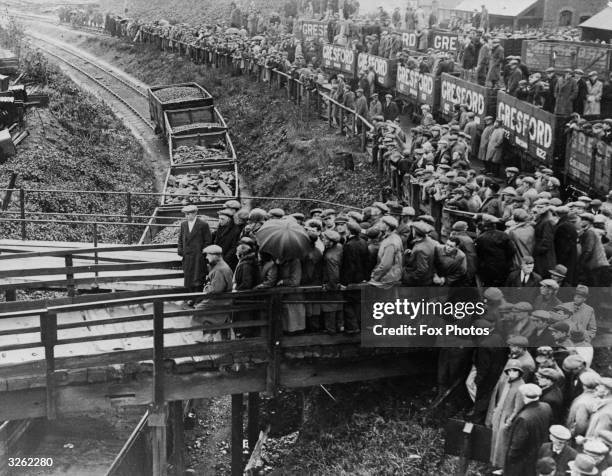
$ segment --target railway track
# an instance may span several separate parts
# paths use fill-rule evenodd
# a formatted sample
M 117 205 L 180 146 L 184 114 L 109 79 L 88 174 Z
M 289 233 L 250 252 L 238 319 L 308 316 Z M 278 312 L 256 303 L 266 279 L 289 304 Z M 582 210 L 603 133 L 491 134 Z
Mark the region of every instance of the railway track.
M 10 11 L 8 15 L 28 21 L 41 22 L 60 28 L 72 29 L 72 30 L 85 32 L 102 36 L 107 36 L 112 36 L 101 28 L 87 26 L 75 25 L 58 22 L 57 20 L 47 17 L 18 12 L 14 11 Z

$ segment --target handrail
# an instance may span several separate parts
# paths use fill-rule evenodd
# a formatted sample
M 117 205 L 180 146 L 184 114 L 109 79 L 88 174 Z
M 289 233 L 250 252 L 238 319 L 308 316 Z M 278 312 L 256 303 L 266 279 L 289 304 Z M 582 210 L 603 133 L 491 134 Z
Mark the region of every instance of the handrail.
M 3 260 L 19 258 L 29 258 L 49 256 L 67 256 L 77 254 L 96 253 L 119 252 L 140 251 L 144 251 L 162 249 L 172 249 L 177 248 L 177 243 L 165 244 L 129 245 L 124 245 L 102 246 L 86 248 L 74 248 L 48 251 L 19 253 L 14 255 L 0 255 L 0 260 Z
M 320 91 L 318 91 L 319 95 L 325 99 L 329 100 L 329 101 L 350 113 L 356 115 L 354 116 L 358 118 L 366 125 L 367 125 L 370 130 L 374 130 L 374 126 L 370 123 L 362 116 L 356 113 L 356 110 L 353 110 L 336 101 L 328 95 Z
M 117 471 L 124 460 L 128 453 L 136 442 L 137 438 L 141 435 L 141 433 L 146 427 L 148 421 L 149 415 L 149 410 L 146 410 L 144 414 L 117 455 L 106 472 L 106 476 L 113 476 L 116 471 Z

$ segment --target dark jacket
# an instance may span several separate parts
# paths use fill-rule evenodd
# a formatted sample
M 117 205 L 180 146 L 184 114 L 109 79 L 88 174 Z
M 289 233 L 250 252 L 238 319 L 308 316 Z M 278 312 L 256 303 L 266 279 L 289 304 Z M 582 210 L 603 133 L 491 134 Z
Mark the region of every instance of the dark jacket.
M 476 374 L 474 382 L 477 387 L 477 397 L 483 397 L 490 394 L 493 390 L 501 374 L 508 359 L 508 354 L 506 345 L 502 337 L 498 333 L 494 333 L 480 340 L 474 354 L 474 365 L 476 370 Z
M 395 101 L 391 100 L 390 104 L 387 105 L 386 101 L 382 104 L 383 110 L 383 114 L 385 121 L 390 120 L 392 121 L 396 119 L 399 115 L 399 109 Z
M 434 272 L 434 259 L 436 242 L 428 236 L 416 243 L 413 247 L 409 256 L 405 258 L 404 267 L 402 275 L 402 281 L 405 285 L 412 286 L 427 286 L 432 284 Z
M 511 271 L 505 283 L 505 287 L 510 288 L 521 288 L 517 289 L 508 290 L 508 294 L 507 299 L 512 302 L 525 301 L 531 302 L 539 292 L 539 285 L 542 278 L 539 274 L 532 272 L 528 278 L 527 283 L 523 284 L 521 277 L 521 269 Z
M 335 245 L 325 250 L 323 254 L 323 270 L 322 279 L 323 283 L 329 290 L 333 290 L 337 289 L 340 282 L 340 272 L 343 260 L 343 247 L 339 244 L 335 244 Z
M 568 221 L 567 216 L 563 216 L 556 225 L 554 232 L 554 240 L 555 254 L 557 259 L 557 263 L 567 267 L 567 273 L 565 281 L 571 285 L 575 284 L 576 274 L 576 270 L 578 259 L 578 250 L 577 246 L 578 234 L 574 225 Z
M 545 278 L 549 277 L 549 270 L 553 268 L 556 263 L 556 259 L 554 241 L 554 235 L 555 227 L 551 219 L 547 217 L 540 220 L 534 225 L 535 237 L 535 242 L 533 255 L 535 262 L 535 271 L 541 276 Z
M 307 286 L 310 285 L 322 285 L 322 263 L 323 255 L 319 248 L 313 245 L 302 261 L 302 278 L 301 285 Z
M 553 113 L 555 109 L 555 91 L 558 78 L 556 75 L 553 75 L 548 81 L 549 88 L 546 94 L 544 105 L 544 110 L 548 112 Z
M 342 284 L 359 283 L 369 279 L 368 268 L 368 262 L 369 258 L 367 242 L 359 236 L 350 236 L 344 245 L 343 250 L 342 265 L 340 275 L 340 280 Z
M 552 410 L 548 404 L 536 401 L 525 405 L 515 418 L 512 423 L 508 433 L 508 449 L 506 455 L 504 467 L 504 476 L 535 476 L 535 469 L 539 449 L 543 443 L 547 441 L 549 428 L 552 417 Z
M 231 221 L 227 225 L 219 226 L 213 235 L 213 243 L 221 247 L 223 251 L 223 260 L 229 265 L 231 269 L 235 269 L 238 260 L 236 254 L 236 249 L 240 236 L 240 228 Z
M 568 464 L 569 462 L 574 460 L 578 452 L 566 444 L 562 451 L 558 454 L 553 451 L 551 442 L 546 442 L 540 448 L 538 454 L 538 459 L 546 457 L 552 458 L 556 464 L 556 470 L 553 476 L 567 476 Z
M 508 94 L 515 96 L 519 87 L 519 83 L 523 78 L 522 72 L 520 68 L 516 67 L 510 74 L 508 78 Z
M 184 284 L 185 288 L 196 291 L 201 289 L 204 283 L 207 273 L 206 262 L 202 250 L 211 244 L 211 235 L 209 225 L 198 217 L 190 233 L 187 221 L 182 222 L 180 227 L 177 254 L 183 258 Z
M 552 412 L 552 417 L 551 424 L 560 424 L 562 420 L 563 412 L 563 395 L 561 390 L 558 386 L 553 384 L 551 387 L 542 390 L 542 394 L 540 398 L 540 402 L 548 403 L 551 408 Z
M 256 288 L 270 288 L 275 286 L 277 282 L 278 276 L 278 268 L 276 263 L 272 259 L 261 266 L 259 272 L 259 280 L 260 284 Z
M 483 282 L 487 286 L 503 286 L 506 281 L 512 267 L 514 248 L 508 235 L 501 231 L 494 229 L 490 229 L 481 233 L 476 240 L 477 262 L 477 272 Z
M 259 276 L 259 272 L 255 253 L 249 253 L 240 259 L 235 269 L 233 281 L 234 284 L 233 289 L 237 291 L 245 290 L 249 290 L 253 288 L 258 284 Z

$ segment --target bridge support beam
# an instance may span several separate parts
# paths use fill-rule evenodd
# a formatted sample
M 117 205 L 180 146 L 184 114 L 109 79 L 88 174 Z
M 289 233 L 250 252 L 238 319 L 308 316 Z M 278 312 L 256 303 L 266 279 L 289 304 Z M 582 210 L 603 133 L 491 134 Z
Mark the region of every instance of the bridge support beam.
M 232 422 L 231 427 L 231 439 L 232 443 L 231 448 L 231 472 L 232 476 L 242 476 L 243 472 L 243 458 L 242 454 L 243 448 L 243 394 L 232 394 L 231 399 Z
M 169 403 L 169 424 L 171 425 L 172 443 L 172 464 L 174 469 L 173 473 L 177 476 L 183 476 L 185 471 L 184 454 L 184 424 L 183 401 L 174 401 Z
M 167 476 L 167 427 L 168 405 L 153 405 L 149 413 L 148 424 L 150 428 L 152 455 L 152 476 Z
M 250 392 L 248 395 L 248 420 L 247 424 L 248 442 L 250 451 L 253 451 L 259 437 L 259 419 L 260 397 L 258 392 Z
M 5 298 L 6 302 L 12 302 L 16 301 L 16 289 L 7 289 L 5 292 Z

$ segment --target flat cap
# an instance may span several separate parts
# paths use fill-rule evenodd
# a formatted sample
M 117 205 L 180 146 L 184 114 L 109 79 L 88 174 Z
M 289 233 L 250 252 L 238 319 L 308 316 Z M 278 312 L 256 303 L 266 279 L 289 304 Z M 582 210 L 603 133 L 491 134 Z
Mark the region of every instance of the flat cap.
M 579 377 L 578 377 L 582 385 L 590 388 L 594 388 L 595 386 L 599 385 L 601 376 L 596 372 L 590 369 L 585 372 L 581 373 Z
M 550 329 L 553 330 L 561 332 L 567 333 L 570 331 L 570 327 L 568 323 L 564 321 L 558 321 L 560 322 L 556 322 L 550 326 Z
M 199 211 L 196 205 L 185 205 L 181 210 L 182 213 L 191 213 Z
M 466 231 L 468 230 L 468 226 L 467 222 L 463 221 L 456 221 L 452 226 L 452 230 L 457 231 Z
M 422 235 L 425 235 L 429 233 L 432 229 L 430 225 L 424 222 L 417 221 L 412 223 L 412 228 L 418 233 Z
M 202 253 L 207 254 L 222 254 L 223 252 L 222 248 L 220 246 L 216 245 L 210 245 L 203 249 Z
M 331 241 L 338 243 L 341 241 L 341 237 L 339 233 L 337 231 L 330 229 L 323 231 L 322 235 Z
M 495 301 L 499 301 L 503 300 L 504 297 L 502 292 L 499 288 L 493 287 L 488 287 L 484 292 L 482 296 L 488 300 Z
M 532 318 L 548 321 L 551 320 L 551 316 L 550 312 L 543 310 L 536 310 L 531 313 Z
M 518 174 L 519 173 L 519 169 L 516 167 L 510 166 L 512 167 L 507 167 L 506 166 L 505 171 L 514 173 Z
M 416 220 L 424 222 L 432 226 L 435 224 L 435 220 L 433 217 L 433 216 L 426 214 L 418 216 Z
M 403 207 L 401 212 L 401 216 L 410 216 L 414 217 L 416 214 L 415 210 L 413 207 L 409 206 L 405 207 Z
M 555 72 L 555 69 L 552 67 L 550 67 L 546 69 L 545 72 L 548 73 Z
M 345 215 L 339 215 L 334 219 L 334 223 L 337 224 L 349 223 L 348 222 L 349 220 L 347 216 Z
M 562 364 L 563 370 L 569 371 L 570 370 L 575 370 L 580 368 L 586 365 L 586 363 L 583 357 L 577 354 L 573 354 L 568 356 L 564 359 Z
M 579 215 L 580 219 L 588 221 L 592 223 L 594 223 L 595 219 L 595 215 L 591 213 L 582 213 Z
M 505 366 L 504 367 L 504 372 L 508 370 L 517 370 L 523 373 L 523 369 L 520 361 L 516 359 L 508 359 Z
M 296 219 L 296 220 L 303 221 L 305 218 L 304 214 L 299 212 L 295 212 L 297 213 L 292 213 L 290 216 Z
M 224 207 L 227 208 L 236 209 L 234 210 L 238 210 L 243 207 L 242 206 L 239 201 L 235 200 L 229 200 L 224 203 Z
M 550 435 L 560 440 L 567 441 L 571 440 L 571 431 L 564 426 L 560 425 L 552 425 L 549 429 Z
M 537 460 L 536 465 L 536 471 L 538 475 L 550 475 L 554 473 L 557 467 L 555 460 L 551 457 L 542 457 Z
M 278 208 L 274 208 L 268 211 L 269 215 L 275 218 L 283 218 L 285 215 L 285 213 L 283 209 Z
M 540 282 L 541 287 L 542 286 L 546 286 L 556 290 L 559 289 L 559 285 L 555 280 L 551 279 L 545 279 Z
M 396 229 L 398 226 L 398 222 L 396 218 L 392 216 L 385 216 L 380 220 L 388 226 L 394 229 Z
M 542 390 L 538 385 L 530 383 L 520 385 L 518 389 L 521 394 L 527 398 L 533 399 L 534 398 L 539 398 L 542 394 Z
M 589 289 L 587 286 L 583 285 L 579 284 L 581 285 L 576 286 L 575 293 L 576 295 L 587 296 L 589 295 Z
M 321 214 L 323 210 L 320 208 L 314 208 L 309 211 L 310 216 L 311 216 L 318 213 L 319 214 Z
M 537 372 L 537 376 L 538 376 L 549 379 L 553 382 L 557 382 L 560 376 L 558 372 L 559 371 L 553 370 L 555 369 L 544 367 L 546 368 L 540 368 Z
M 362 227 L 357 223 L 353 221 L 354 222 L 348 222 L 347 227 L 350 232 L 354 234 L 359 235 L 362 231 Z
M 347 217 L 351 218 L 358 222 L 362 222 L 363 220 L 363 214 L 360 213 L 356 211 L 352 210 L 347 213 Z
M 321 217 L 324 218 L 325 218 L 330 215 L 334 215 L 336 214 L 336 210 L 332 209 L 326 209 L 321 212 Z
M 507 345 L 512 346 L 514 346 L 526 348 L 528 345 L 528 340 L 526 337 L 522 336 L 511 336 L 506 341 Z
M 523 312 L 530 312 L 534 309 L 533 308 L 532 304 L 528 302 L 519 302 L 515 304 L 514 303 L 513 309 L 514 311 Z
M 235 210 L 229 208 L 225 208 L 217 212 L 217 213 L 220 217 L 221 215 L 226 216 L 232 219 L 235 213 Z
M 561 264 L 557 264 L 553 269 L 549 270 L 549 274 L 552 275 L 565 278 L 567 274 L 567 267 Z
M 607 454 L 609 452 L 609 448 L 603 442 L 598 439 L 592 439 L 590 438 L 585 441 L 583 445 L 583 449 L 586 454 L 594 454 L 599 456 Z

